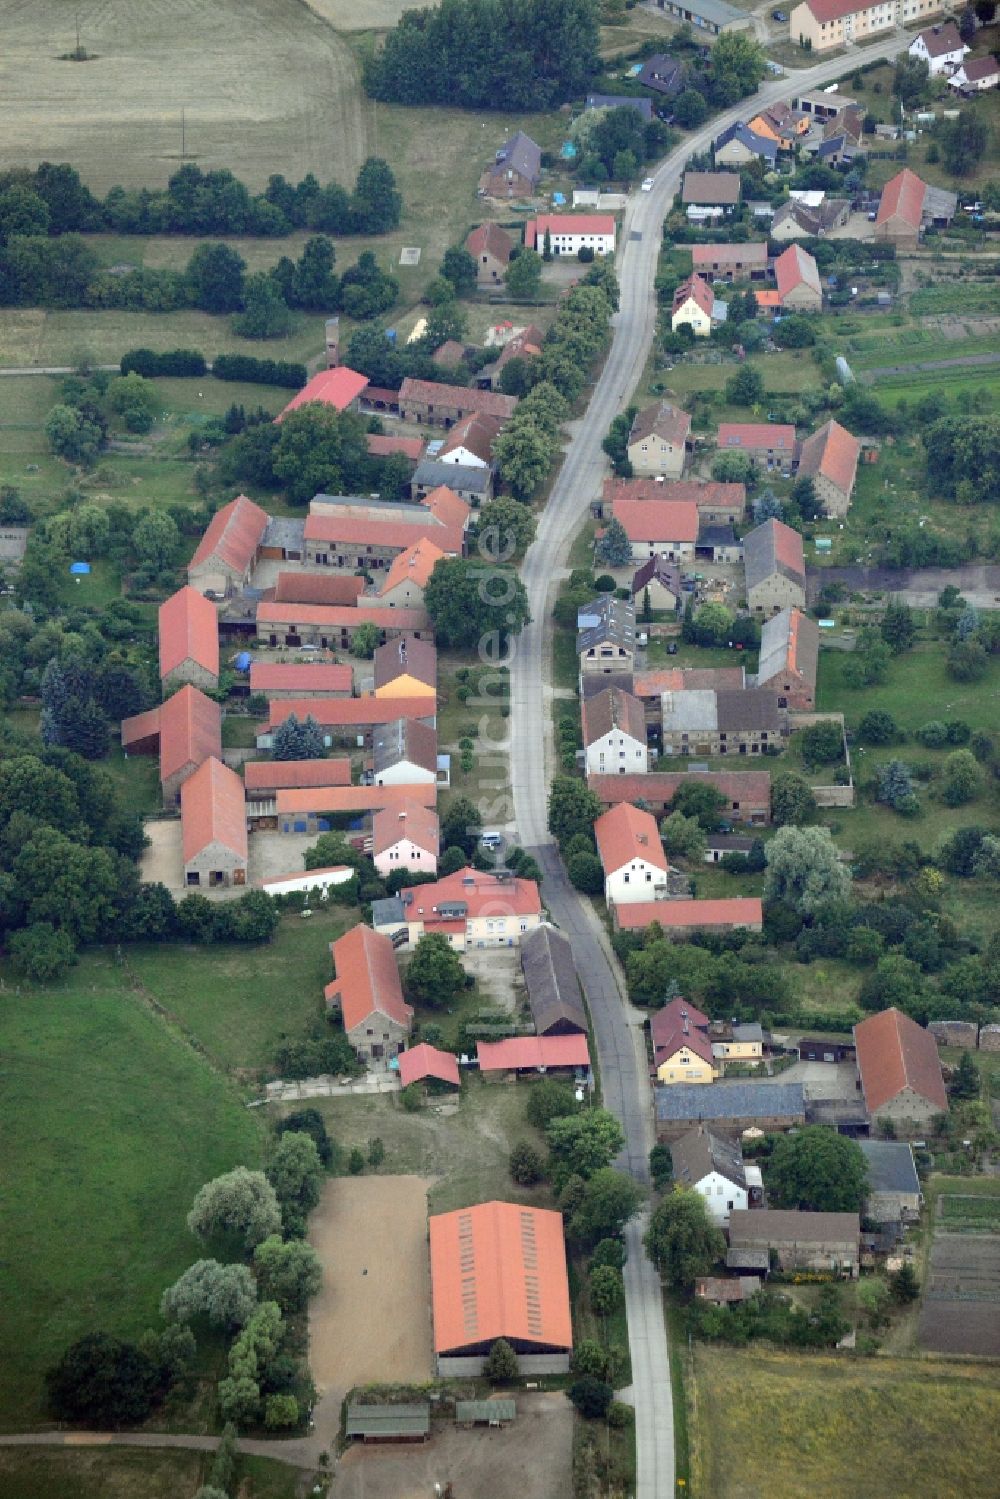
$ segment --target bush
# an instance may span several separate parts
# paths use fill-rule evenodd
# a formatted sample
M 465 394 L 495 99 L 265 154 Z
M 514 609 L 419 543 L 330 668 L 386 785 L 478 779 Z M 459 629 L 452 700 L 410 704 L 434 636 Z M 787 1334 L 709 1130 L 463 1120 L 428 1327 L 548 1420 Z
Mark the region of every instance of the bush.
M 626 1248 L 622 1240 L 614 1238 L 605 1238 L 598 1242 L 589 1261 L 589 1268 L 592 1273 L 596 1268 L 609 1267 L 619 1270 L 623 1270 L 627 1255 Z
M 526 1186 L 534 1185 L 543 1178 L 543 1162 L 540 1152 L 528 1142 L 521 1142 L 512 1149 L 509 1159 L 509 1169 L 512 1180 L 519 1185 Z
M 508 1382 L 517 1378 L 520 1372 L 516 1353 L 509 1342 L 504 1339 L 498 1339 L 493 1342 L 484 1367 L 484 1376 L 492 1383 Z
M 257 358 L 245 355 L 218 355 L 213 362 L 212 375 L 220 380 L 247 383 L 268 384 L 290 389 L 301 389 L 307 382 L 308 376 L 305 366 L 299 363 Z
M 46 1374 L 49 1405 L 57 1419 L 100 1427 L 118 1427 L 140 1423 L 151 1413 L 159 1394 L 159 1372 L 155 1363 L 135 1345 L 101 1333 L 85 1335 L 68 1348 L 59 1363 Z
M 207 372 L 207 365 L 203 355 L 193 350 L 177 349 L 160 353 L 144 348 L 139 348 L 125 353 L 120 362 L 121 375 L 136 373 L 147 378 L 162 377 L 203 377 Z
M 358 1147 L 354 1147 L 350 1152 L 348 1159 L 348 1170 L 350 1174 L 355 1175 L 362 1174 L 365 1168 L 365 1157 L 363 1151 Z
M 526 1110 L 527 1121 L 537 1128 L 543 1130 L 552 1119 L 577 1113 L 580 1106 L 577 1102 L 572 1087 L 568 1084 L 552 1079 L 543 1079 L 532 1084 Z
M 614 1393 L 613 1388 L 609 1383 L 589 1375 L 585 1375 L 571 1384 L 567 1392 L 573 1405 L 582 1416 L 592 1419 L 604 1419 L 607 1415 L 612 1402 Z

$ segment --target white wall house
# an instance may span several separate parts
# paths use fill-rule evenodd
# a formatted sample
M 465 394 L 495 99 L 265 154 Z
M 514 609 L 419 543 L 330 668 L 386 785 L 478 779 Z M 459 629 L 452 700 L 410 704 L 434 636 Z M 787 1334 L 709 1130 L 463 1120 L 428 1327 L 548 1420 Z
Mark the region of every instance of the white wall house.
M 586 747 L 586 769 L 588 774 L 607 774 L 646 773 L 648 769 L 648 751 L 645 738 L 640 742 L 622 729 L 613 729 Z
M 954 22 L 950 22 L 920 33 L 914 40 L 908 50 L 910 56 L 926 63 L 931 76 L 948 75 L 961 64 L 970 50 L 962 41 Z
M 727 1226 L 732 1211 L 745 1211 L 750 1205 L 752 1186 L 760 1186 L 759 1168 L 744 1164 L 739 1143 L 714 1134 L 702 1124 L 676 1141 L 671 1147 L 674 1181 L 686 1187 L 692 1188 L 702 1196 L 713 1222 L 720 1227 Z
M 547 230 L 553 255 L 576 255 L 581 248 L 588 248 L 601 256 L 614 254 L 616 226 L 614 216 L 607 214 L 538 215 L 526 223 L 525 246 L 542 254 Z
M 584 700 L 581 710 L 586 769 L 589 774 L 645 774 L 649 768 L 644 707 L 640 700 L 619 688 L 613 687 Z
M 401 806 L 392 806 L 376 811 L 373 818 L 372 841 L 373 860 L 380 875 L 385 878 L 396 870 L 404 869 L 417 873 L 436 874 L 440 838 L 438 818 L 434 810 L 408 802 Z
M 655 818 L 650 813 L 623 802 L 612 807 L 597 820 L 594 830 L 605 877 L 605 899 L 608 906 L 653 901 L 666 895 L 668 867 Z

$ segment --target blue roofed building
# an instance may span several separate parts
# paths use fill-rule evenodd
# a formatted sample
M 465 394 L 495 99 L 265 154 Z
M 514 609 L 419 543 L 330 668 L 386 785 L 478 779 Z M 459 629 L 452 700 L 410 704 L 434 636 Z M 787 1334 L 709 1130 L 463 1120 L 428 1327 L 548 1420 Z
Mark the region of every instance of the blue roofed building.
M 670 1143 L 699 1123 L 703 1123 L 717 1133 L 735 1137 L 751 1129 L 768 1132 L 800 1126 L 805 1123 L 805 1102 L 802 1084 L 763 1080 L 740 1081 L 699 1084 L 676 1083 L 655 1088 L 655 1123 L 657 1140 Z

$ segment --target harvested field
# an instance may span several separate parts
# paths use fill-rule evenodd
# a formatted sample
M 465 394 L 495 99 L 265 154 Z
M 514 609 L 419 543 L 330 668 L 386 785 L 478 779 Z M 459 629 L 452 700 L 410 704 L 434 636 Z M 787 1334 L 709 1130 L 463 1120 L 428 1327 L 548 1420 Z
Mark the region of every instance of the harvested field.
M 103 193 L 116 183 L 129 187 L 161 185 L 181 163 L 181 111 L 185 113 L 186 157 L 204 169 L 230 168 L 256 190 L 276 171 L 296 180 L 312 170 L 322 179 L 350 182 L 369 149 L 357 65 L 349 46 L 321 16 L 294 0 L 217 0 L 211 7 L 185 0 L 166 5 L 157 0 L 111 0 L 79 11 L 82 44 L 93 60 L 80 63 L 59 60 L 76 45 L 74 7 L 40 7 L 25 0 L 8 0 L 4 7 L 4 49 L 0 61 L 0 168 L 70 161 L 93 190 Z M 364 16 L 379 5 L 346 3 L 342 7 Z
M 984 1495 L 994 1491 L 1000 1415 L 1000 1376 L 992 1365 L 884 1358 L 860 1361 L 816 1354 L 797 1355 L 695 1344 L 692 1437 L 692 1491 L 707 1499 L 760 1499 L 767 1494 L 793 1499 L 938 1499 L 944 1494 Z
M 456 1496 L 488 1496 L 492 1499 L 568 1499 L 572 1492 L 571 1464 L 573 1412 L 564 1393 L 529 1395 L 517 1392 L 517 1419 L 507 1430 L 461 1430 L 448 1423 L 434 1424 L 431 1440 L 425 1445 L 409 1447 L 353 1446 L 338 1463 L 332 1493 L 335 1499 L 421 1499 L 434 1493 L 434 1485 L 452 1482 Z
M 415 8 L 411 0 L 304 0 L 310 10 L 337 30 L 347 32 L 388 29 L 396 25 L 404 11 Z M 430 8 L 427 4 L 419 8 Z
M 432 1374 L 429 1258 L 427 1240 L 427 1180 L 416 1176 L 334 1178 L 325 1185 L 320 1204 L 310 1219 L 309 1238 L 325 1266 L 322 1290 L 309 1306 L 310 1368 L 320 1394 L 335 1391 L 339 1400 L 352 1386 L 375 1382 L 420 1382 Z
M 1000 1348 L 1000 1238 L 994 1233 L 961 1231 L 966 1227 L 988 1230 L 995 1222 L 1000 1199 L 987 1197 L 956 1197 L 944 1195 L 939 1199 L 941 1214 L 935 1226 L 928 1276 L 922 1303 L 918 1337 L 922 1346 L 935 1352 L 987 1356 L 996 1356 Z M 979 1219 L 959 1218 L 954 1232 L 946 1208 L 954 1204 L 966 1210 L 994 1210 L 992 1218 L 984 1211 Z M 941 1232 L 941 1221 L 949 1222 L 949 1231 Z

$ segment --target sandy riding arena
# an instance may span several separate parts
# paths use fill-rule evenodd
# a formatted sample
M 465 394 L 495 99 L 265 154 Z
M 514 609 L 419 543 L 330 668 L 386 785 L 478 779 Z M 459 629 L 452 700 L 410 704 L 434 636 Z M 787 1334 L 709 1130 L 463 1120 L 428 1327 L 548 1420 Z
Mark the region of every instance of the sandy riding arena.
M 323 1261 L 323 1287 L 310 1306 L 310 1366 L 320 1393 L 334 1389 L 344 1394 L 354 1385 L 372 1382 L 427 1380 L 432 1374 L 429 1255 L 427 1239 L 427 1180 L 414 1176 L 380 1177 L 340 1177 L 326 1183 L 320 1205 L 311 1216 L 309 1238 Z

